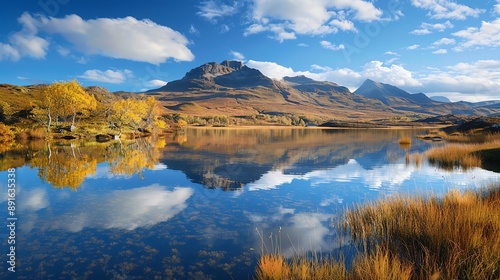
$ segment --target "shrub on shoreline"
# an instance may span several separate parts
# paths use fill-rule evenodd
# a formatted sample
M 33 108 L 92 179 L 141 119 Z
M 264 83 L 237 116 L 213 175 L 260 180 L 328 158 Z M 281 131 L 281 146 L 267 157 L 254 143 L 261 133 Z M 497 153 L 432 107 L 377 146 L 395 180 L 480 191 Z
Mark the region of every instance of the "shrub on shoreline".
M 0 143 L 7 143 L 11 142 L 14 138 L 14 134 L 11 130 L 10 127 L 2 123 L 0 123 Z

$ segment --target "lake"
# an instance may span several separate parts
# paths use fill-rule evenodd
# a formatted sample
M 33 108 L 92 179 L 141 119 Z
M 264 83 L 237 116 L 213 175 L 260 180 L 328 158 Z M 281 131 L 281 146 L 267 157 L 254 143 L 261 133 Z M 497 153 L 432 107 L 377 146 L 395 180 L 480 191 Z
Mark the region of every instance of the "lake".
M 416 140 L 415 135 L 427 133 L 426 129 L 374 129 L 342 130 L 311 128 L 254 128 L 242 129 L 188 128 L 183 132 L 156 139 L 101 143 L 87 143 L 63 141 L 29 143 L 0 154 L 1 213 L 5 224 L 2 231 L 2 267 L 0 277 L 12 279 L 167 279 L 251 279 L 260 254 L 279 251 L 286 256 L 313 254 L 334 254 L 346 242 L 338 239 L 336 223 L 346 207 L 400 194 L 442 194 L 451 189 L 475 189 L 500 180 L 500 174 L 480 169 L 446 171 L 425 162 L 415 163 L 406 156 L 422 152 L 439 143 Z M 15 213 L 8 215 L 8 174 L 15 174 Z M 15 273 L 7 271 L 11 240 L 15 240 Z M 397 143 L 402 136 L 413 137 L 412 145 L 402 146 Z M 15 221 L 14 239 L 8 226 L 11 221 Z

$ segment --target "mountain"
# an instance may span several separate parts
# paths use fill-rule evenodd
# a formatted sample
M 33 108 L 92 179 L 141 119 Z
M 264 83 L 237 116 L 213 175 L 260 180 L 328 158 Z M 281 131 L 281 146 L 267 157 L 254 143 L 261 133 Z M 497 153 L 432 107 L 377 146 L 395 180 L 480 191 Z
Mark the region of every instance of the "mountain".
M 207 63 L 193 69 L 185 74 L 185 76 L 180 80 L 173 81 L 158 89 L 148 91 L 151 92 L 181 92 L 201 90 L 212 90 L 226 87 L 231 88 L 243 88 L 263 86 L 273 87 L 273 80 L 264 75 L 260 71 L 248 67 L 239 61 L 230 61 L 226 60 L 219 64 L 215 62 Z
M 466 102 L 451 102 L 445 103 L 433 100 L 423 93 L 411 94 L 403 90 L 392 85 L 381 83 L 368 79 L 353 93 L 378 100 L 379 100 L 384 104 L 396 110 L 407 111 L 436 115 L 456 114 L 473 115 L 479 115 L 484 116 L 497 114 L 496 103 L 475 104 Z
M 306 77 L 302 75 L 300 76 L 290 77 L 286 76 L 282 79 L 291 87 L 304 92 L 314 92 L 322 94 L 327 94 L 333 92 L 341 94 L 347 94 L 347 95 L 351 94 L 350 90 L 347 87 L 341 86 L 335 83 L 324 81 L 317 81 Z
M 259 70 L 250 68 L 238 61 L 230 61 L 226 60 L 221 63 L 212 62 L 204 64 L 187 72 L 182 79 L 173 81 L 158 89 L 149 91 L 148 94 L 157 96 L 168 110 L 200 116 L 209 115 L 243 115 L 248 116 L 262 114 L 276 115 L 289 114 L 330 117 L 334 114 L 340 117 L 349 117 L 363 116 L 370 111 L 376 115 L 384 105 L 377 101 L 354 95 L 347 88 L 331 82 L 316 81 L 303 76 L 293 77 L 287 77 L 281 81 L 271 79 L 264 75 Z M 388 112 L 391 108 L 383 108 Z M 359 107 L 364 109 L 358 111 Z
M 488 100 L 490 101 L 474 102 L 464 102 L 467 104 L 474 107 L 481 107 L 496 108 L 500 108 L 500 100 Z
M 434 97 L 429 97 L 434 101 L 445 103 L 451 103 L 452 101 L 448 98 L 444 96 L 432 96 Z
M 328 81 L 319 81 L 303 76 L 285 77 L 281 80 L 271 79 L 256 69 L 251 68 L 238 61 L 226 60 L 220 63 L 214 62 L 206 63 L 187 72 L 182 79 L 171 81 L 164 86 L 146 93 L 160 101 L 167 114 L 182 114 L 201 117 L 199 123 L 203 123 L 204 117 L 225 115 L 238 117 L 231 120 L 236 124 L 275 123 L 279 124 L 298 123 L 302 121 L 307 123 L 330 124 L 334 126 L 345 125 L 356 127 L 373 127 L 371 120 L 384 120 L 408 116 L 429 117 L 450 114 L 457 114 L 481 116 L 500 116 L 500 101 L 489 101 L 476 103 L 464 102 L 449 102 L 445 103 L 432 100 L 423 93 L 411 94 L 397 87 L 367 79 L 353 94 L 347 87 Z M 43 103 L 40 92 L 48 85 L 17 86 L 0 84 L 0 100 L 7 103 L 9 110 L 27 112 L 35 105 Z M 94 95 L 100 102 L 108 105 L 117 100 L 135 95 L 129 92 L 110 92 L 101 87 L 85 87 L 86 91 Z M 0 110 L 4 108 L 5 104 L 0 104 Z M 0 112 L 0 120 L 4 113 Z
M 239 61 L 232 61 L 226 60 L 220 63 L 214 62 L 206 63 L 187 72 L 182 79 L 173 81 L 158 89 L 149 91 L 148 94 L 156 96 L 168 111 L 198 116 L 217 115 L 248 116 L 264 114 L 273 115 L 290 114 L 331 119 L 331 118 L 356 120 L 363 119 L 387 118 L 396 116 L 422 114 L 426 115 L 465 114 L 483 115 L 498 114 L 497 104 L 482 104 L 477 106 L 465 103 L 444 103 L 432 100 L 423 93 L 411 94 L 395 86 L 378 82 L 371 80 L 367 80 L 353 93 L 346 87 L 327 81 L 317 81 L 304 76 L 286 77 L 279 81 L 271 79 L 256 69 L 250 68 Z
M 370 98 L 376 99 L 382 101 L 385 105 L 391 106 L 404 107 L 410 105 L 431 105 L 436 103 L 428 97 L 424 93 L 411 94 L 403 90 L 392 85 L 376 82 L 372 80 L 368 79 L 353 93 L 360 95 Z

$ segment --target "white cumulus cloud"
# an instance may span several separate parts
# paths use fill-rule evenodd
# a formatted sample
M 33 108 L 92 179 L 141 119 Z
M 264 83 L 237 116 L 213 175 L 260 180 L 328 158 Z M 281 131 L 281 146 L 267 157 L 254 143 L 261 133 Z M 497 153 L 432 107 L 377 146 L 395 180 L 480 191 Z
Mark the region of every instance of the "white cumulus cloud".
M 445 38 L 441 38 L 443 39 L 438 40 L 433 43 L 434 46 L 447 45 L 452 45 L 456 43 L 455 39 Z
M 439 49 L 433 52 L 431 53 L 436 54 L 447 54 L 448 51 L 445 49 Z
M 133 78 L 133 72 L 127 69 L 123 70 L 109 70 L 103 71 L 95 69 L 86 71 L 81 75 L 77 77 L 91 81 L 118 84 L 125 82 L 129 78 Z
M 442 32 L 449 28 L 453 28 L 454 26 L 449 20 L 443 23 L 432 24 L 424 22 L 420 25 L 420 28 L 412 31 L 409 33 L 416 35 L 425 35 L 433 33 L 435 31 Z
M 49 42 L 41 37 L 37 36 L 37 29 L 34 25 L 34 20 L 29 14 L 25 13 L 18 18 L 18 22 L 22 25 L 22 30 L 14 33 L 9 36 L 9 43 L 0 43 L 0 60 L 9 60 L 16 61 L 25 56 L 37 59 L 45 58 L 49 46 Z
M 408 46 L 407 49 L 410 50 L 415 50 L 419 48 L 421 46 L 417 44 L 413 44 L 415 45 Z
M 29 56 L 35 58 L 44 58 L 50 43 L 39 34 L 44 33 L 60 35 L 76 50 L 86 55 L 99 55 L 110 57 L 157 64 L 162 63 L 170 58 L 180 61 L 193 61 L 194 56 L 187 46 L 189 42 L 186 37 L 171 28 L 160 25 L 147 19 L 138 20 L 133 17 L 117 18 L 101 18 L 86 20 L 75 14 L 60 18 L 48 17 L 40 15 L 34 17 L 25 12 L 18 20 L 23 27 L 21 31 L 15 33 L 9 37 L 9 43 L 0 43 L 0 59 L 5 59 L 17 60 L 24 56 Z
M 323 40 L 320 43 L 323 48 L 335 51 L 337 51 L 345 49 L 345 46 L 342 44 L 339 45 L 333 44 L 331 42 Z
M 247 66 L 258 69 L 265 75 L 274 79 L 281 79 L 285 76 L 292 76 L 303 75 L 316 80 L 323 81 L 330 81 L 347 87 L 354 91 L 365 79 L 369 78 L 380 82 L 387 83 L 397 86 L 415 87 L 422 85 L 419 81 L 413 77 L 411 72 L 402 66 L 394 64 L 387 66 L 382 62 L 378 61 L 372 61 L 364 65 L 361 71 L 357 71 L 349 68 L 339 68 L 335 69 L 328 67 L 316 65 L 311 66 L 311 71 L 296 71 L 291 68 L 280 65 L 274 62 L 267 62 L 248 60 Z
M 445 69 L 436 70 L 431 74 L 425 75 L 419 79 L 424 85 L 423 89 L 432 95 L 438 95 L 444 93 L 454 100 L 464 100 L 476 102 L 485 100 L 498 99 L 498 92 L 500 92 L 500 60 L 480 60 L 470 63 L 460 63 L 443 68 Z
M 374 21 L 382 19 L 383 12 L 374 6 L 373 2 L 360 0 L 347 1 L 343 0 L 319 1 L 272 0 L 253 0 L 252 11 L 252 15 L 255 22 L 246 29 L 245 35 L 253 34 L 265 31 L 271 32 L 275 34 L 272 38 L 281 41 L 289 39 L 296 39 L 296 34 L 307 35 L 321 35 L 335 33 L 340 30 L 347 31 L 355 31 L 353 20 L 368 22 Z
M 480 13 L 485 11 L 481 9 L 475 9 L 465 5 L 459 4 L 449 0 L 412 0 L 413 6 L 424 9 L 429 11 L 431 18 L 440 19 L 451 19 L 464 20 L 468 17 L 478 17 Z
M 236 3 L 232 6 L 225 4 L 212 0 L 208 1 L 203 1 L 199 7 L 200 11 L 197 12 L 198 15 L 207 19 L 211 21 L 215 21 L 216 19 L 235 14 L 238 10 L 238 7 Z
M 292 68 L 283 66 L 278 64 L 274 62 L 269 62 L 249 60 L 246 64 L 248 67 L 257 69 L 267 76 L 274 79 L 281 79 L 286 76 L 295 76 L 297 72 L 295 72 Z
M 326 66 L 312 65 L 310 70 L 304 71 L 297 71 L 290 67 L 284 66 L 274 62 L 259 61 L 249 60 L 245 65 L 259 70 L 265 75 L 274 79 L 281 79 L 285 76 L 295 76 L 302 75 L 320 81 L 330 81 L 347 87 L 352 91 L 356 90 L 366 78 L 399 87 L 410 92 L 423 92 L 430 95 L 446 95 L 455 101 L 464 100 L 473 102 L 496 99 L 500 90 L 500 60 L 480 60 L 470 63 L 461 63 L 441 68 L 432 68 L 427 72 L 421 72 L 417 75 L 403 66 L 396 64 L 384 63 L 380 61 L 372 61 L 366 64 L 359 70 L 347 68 L 331 68 Z M 447 53 L 446 49 L 439 49 L 434 52 L 439 55 Z M 291 178 L 285 176 L 287 181 Z
M 244 61 L 245 60 L 245 56 L 241 53 L 236 51 L 230 51 L 229 54 L 230 55 L 234 58 L 232 59 L 235 60 Z
M 152 80 L 151 80 L 145 83 L 145 86 L 149 88 L 155 88 L 164 86 L 168 83 L 167 82 L 162 80 L 156 79 Z
M 483 21 L 480 28 L 470 27 L 466 29 L 451 34 L 464 40 L 460 44 L 455 50 L 460 51 L 468 48 L 475 47 L 496 47 L 500 46 L 500 17 L 490 22 Z
M 393 64 L 389 66 L 385 66 L 381 61 L 372 61 L 364 65 L 361 75 L 367 78 L 377 81 L 401 87 L 413 87 L 421 85 L 421 84 L 417 79 L 413 78 L 412 72 L 406 69 L 400 65 Z

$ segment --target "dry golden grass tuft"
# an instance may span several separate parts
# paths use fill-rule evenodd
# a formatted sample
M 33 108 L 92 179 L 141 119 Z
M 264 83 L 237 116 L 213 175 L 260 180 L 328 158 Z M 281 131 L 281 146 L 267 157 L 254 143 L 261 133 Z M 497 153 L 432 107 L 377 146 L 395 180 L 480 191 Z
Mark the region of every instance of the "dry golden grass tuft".
M 280 255 L 263 255 L 260 259 L 258 265 L 257 275 L 257 279 L 266 279 L 273 280 L 288 279 L 290 272 L 290 267 L 283 257 Z
M 479 144 L 450 144 L 429 149 L 426 154 L 430 163 L 445 169 L 452 169 L 458 167 L 465 169 L 476 167 L 481 167 L 482 165 L 481 151 L 500 148 L 500 140 L 496 139 L 492 141 Z
M 500 185 L 483 190 L 462 192 L 452 191 L 441 198 L 432 197 L 398 197 L 357 207 L 346 212 L 344 227 L 360 250 L 348 271 L 343 261 L 297 258 L 289 262 L 278 254 L 261 256 L 257 273 L 257 279 L 468 279 L 500 279 Z
M 407 136 L 404 136 L 400 138 L 399 143 L 401 145 L 410 145 L 412 144 L 412 140 L 411 137 Z
M 438 273 L 445 279 L 498 279 L 500 275 L 500 203 L 499 186 L 480 193 L 470 191 L 463 193 L 456 191 L 449 192 L 441 200 L 435 197 L 425 198 L 393 198 L 389 200 L 359 207 L 348 212 L 347 220 L 353 239 L 364 244 L 368 252 L 377 252 L 380 248 L 381 244 L 385 244 L 390 252 L 402 259 L 402 264 L 409 262 L 413 264 L 412 279 L 423 279 Z
M 347 279 L 347 269 L 343 263 L 327 259 L 319 259 L 294 258 L 290 262 L 286 260 L 278 254 L 272 255 L 262 255 L 259 261 L 257 270 L 256 279 L 266 280 L 291 279 Z
M 363 255 L 354 260 L 353 267 L 348 279 L 378 279 L 382 280 L 387 279 L 410 279 L 412 272 L 412 265 L 409 263 L 404 263 L 398 258 L 390 255 L 392 254 L 386 248 L 382 247 L 377 247 L 373 253 Z

